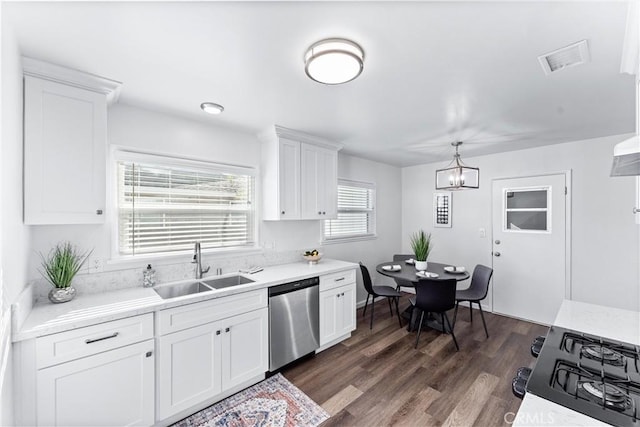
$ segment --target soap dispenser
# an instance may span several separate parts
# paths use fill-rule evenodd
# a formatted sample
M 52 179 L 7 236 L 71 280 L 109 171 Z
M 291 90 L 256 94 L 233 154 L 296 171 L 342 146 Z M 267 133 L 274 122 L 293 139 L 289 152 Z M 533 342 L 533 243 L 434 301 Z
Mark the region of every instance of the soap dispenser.
M 143 269 L 143 287 L 151 287 L 155 285 L 156 284 L 155 280 L 155 270 L 151 268 L 153 267 L 149 263 L 144 271 Z

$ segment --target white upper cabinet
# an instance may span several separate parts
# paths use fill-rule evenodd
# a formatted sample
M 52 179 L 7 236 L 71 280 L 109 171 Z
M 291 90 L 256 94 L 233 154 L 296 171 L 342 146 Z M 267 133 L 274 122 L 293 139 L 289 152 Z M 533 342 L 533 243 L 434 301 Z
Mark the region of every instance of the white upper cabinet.
M 104 222 L 106 175 L 107 126 L 107 104 L 115 100 L 120 83 L 27 58 L 23 58 L 24 76 L 24 220 L 25 224 L 87 224 Z
M 279 219 L 301 219 L 300 204 L 300 172 L 301 168 L 300 149 L 300 145 L 298 142 L 289 140 L 282 138 L 278 144 L 278 160 L 279 182 L 277 189 L 278 193 L 277 196 L 273 197 L 273 201 L 279 202 L 274 213 L 278 215 L 279 210 Z
M 337 211 L 337 152 L 343 146 L 317 137 L 281 127 L 275 125 L 274 129 L 261 135 L 262 149 L 263 220 L 298 220 L 335 218 Z
M 301 207 L 302 217 L 306 219 L 321 219 L 334 218 L 337 213 L 337 151 L 324 148 L 309 144 L 301 143 Z

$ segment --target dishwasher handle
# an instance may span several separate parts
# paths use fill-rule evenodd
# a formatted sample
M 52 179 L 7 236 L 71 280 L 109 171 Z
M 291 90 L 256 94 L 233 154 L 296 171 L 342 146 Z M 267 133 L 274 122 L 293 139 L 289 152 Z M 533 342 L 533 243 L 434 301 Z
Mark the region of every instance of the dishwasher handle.
M 269 297 L 273 297 L 279 295 L 319 285 L 319 277 L 313 277 L 311 278 L 305 279 L 293 282 L 283 284 L 275 286 L 269 288 Z

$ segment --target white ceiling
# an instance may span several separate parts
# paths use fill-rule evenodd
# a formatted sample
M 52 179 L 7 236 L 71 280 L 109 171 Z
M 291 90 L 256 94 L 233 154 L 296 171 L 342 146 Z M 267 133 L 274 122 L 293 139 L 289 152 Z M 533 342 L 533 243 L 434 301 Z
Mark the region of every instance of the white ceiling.
M 117 2 L 19 3 L 3 2 L 3 18 L 12 24 L 24 55 L 124 82 L 120 102 L 202 120 L 214 124 L 256 134 L 274 123 L 344 143 L 346 153 L 401 166 L 449 159 L 454 151 L 448 144 L 461 139 L 463 157 L 635 131 L 634 77 L 619 72 L 627 10 L 626 2 L 604 1 L 572 2 L 454 2 Z M 302 54 L 313 42 L 329 37 L 345 37 L 355 41 L 365 48 L 365 70 L 359 78 L 344 85 L 324 86 L 305 77 Z M 546 77 L 536 57 L 584 39 L 588 40 L 592 61 Z M 198 108 L 203 100 L 224 104 L 225 112 L 219 116 L 208 116 Z

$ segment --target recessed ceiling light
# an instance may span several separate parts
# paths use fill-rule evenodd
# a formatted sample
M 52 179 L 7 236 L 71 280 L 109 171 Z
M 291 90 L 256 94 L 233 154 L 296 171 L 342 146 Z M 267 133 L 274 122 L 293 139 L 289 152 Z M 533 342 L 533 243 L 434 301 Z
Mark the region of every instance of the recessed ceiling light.
M 221 105 L 215 103 L 209 102 L 205 102 L 200 105 L 201 109 L 207 113 L 215 115 L 222 113 L 224 111 L 224 107 Z
M 329 85 L 333 85 L 345 83 L 354 79 L 360 75 L 363 69 L 364 53 L 361 47 L 354 42 L 345 39 L 331 38 L 314 43 L 307 51 L 305 55 L 305 72 L 312 80 Z

